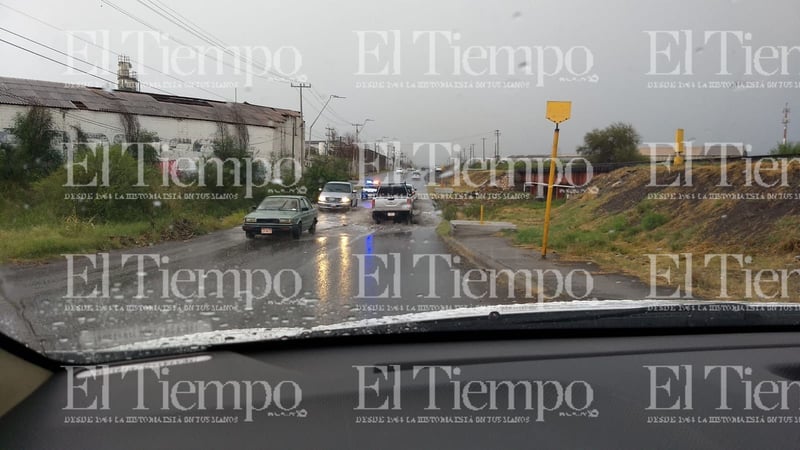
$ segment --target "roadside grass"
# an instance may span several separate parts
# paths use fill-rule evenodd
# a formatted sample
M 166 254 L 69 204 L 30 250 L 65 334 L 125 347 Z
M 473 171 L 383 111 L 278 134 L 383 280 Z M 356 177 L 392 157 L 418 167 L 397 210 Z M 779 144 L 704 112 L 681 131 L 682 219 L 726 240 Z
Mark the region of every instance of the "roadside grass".
M 162 210 L 143 215 L 137 220 L 99 220 L 95 217 L 80 216 L 73 205 L 70 210 L 69 202 L 19 188 L 10 188 L 6 186 L 0 199 L 0 263 L 19 262 L 33 262 L 55 258 L 64 253 L 88 253 L 134 247 L 142 247 L 169 240 L 183 239 L 217 230 L 232 228 L 240 223 L 245 213 L 244 209 L 228 212 L 207 202 L 195 202 L 163 201 Z
M 442 220 L 437 226 L 435 230 L 437 234 L 437 235 L 444 236 L 449 236 L 451 233 L 451 228 L 450 221 L 448 220 Z
M 161 242 L 186 239 L 218 230 L 231 228 L 240 224 L 249 207 L 269 193 L 270 185 L 253 190 L 251 198 L 246 198 L 244 188 L 224 188 L 191 186 L 187 188 L 174 185 L 165 186 L 154 178 L 159 175 L 151 169 L 145 170 L 147 188 L 140 190 L 128 187 L 136 183 L 130 179 L 130 173 L 121 173 L 122 179 L 113 179 L 109 186 L 72 188 L 64 185 L 65 169 L 61 168 L 49 176 L 28 184 L 0 183 L 0 263 L 17 262 L 35 262 L 55 258 L 64 253 L 91 253 L 131 247 L 145 247 Z M 148 194 L 144 199 L 119 199 L 131 192 Z M 234 194 L 219 200 L 202 196 L 208 194 L 229 194 Z
M 99 152 L 81 148 L 75 159 L 80 167 L 61 165 L 44 177 L 13 181 L 0 180 L 0 263 L 17 262 L 34 262 L 58 257 L 64 253 L 91 253 L 121 248 L 144 247 L 166 241 L 185 240 L 198 235 L 239 225 L 249 208 L 268 195 L 289 192 L 316 192 L 316 185 L 327 179 L 341 179 L 346 176 L 346 161 L 327 158 L 316 158 L 301 180 L 287 188 L 284 184 L 260 183 L 243 185 L 233 170 L 210 171 L 206 184 L 193 180 L 183 180 L 186 185 L 167 178 L 156 165 L 141 165 L 122 145 L 112 145 L 107 151 Z M 293 183 L 291 177 L 283 176 L 285 183 Z
M 789 215 L 764 226 L 761 234 L 745 239 L 723 239 L 714 231 L 715 221 L 724 216 L 732 204 L 718 201 L 702 201 L 693 206 L 644 199 L 622 212 L 613 213 L 605 211 L 603 198 L 586 196 L 553 204 L 548 249 L 567 261 L 592 261 L 602 270 L 636 276 L 645 282 L 677 290 L 684 296 L 689 288 L 693 295 L 704 298 L 755 300 L 800 301 L 800 228 L 797 216 Z M 517 231 L 504 233 L 516 245 L 536 251 L 541 250 L 544 216 L 544 202 L 529 200 L 499 202 L 485 208 L 486 219 L 507 221 L 518 225 Z M 475 206 L 465 205 L 454 209 L 457 217 L 474 218 Z M 718 254 L 727 254 L 727 268 L 723 270 L 721 259 Z M 760 290 L 756 289 L 754 278 L 761 272 Z M 729 233 L 735 237 L 737 223 L 731 223 Z
M 214 231 L 232 228 L 241 223 L 246 211 L 238 211 L 222 217 L 199 216 L 190 220 L 183 217 L 162 217 L 153 222 L 146 220 L 131 222 L 115 222 L 95 224 L 90 221 L 79 221 L 69 217 L 29 227 L 19 226 L 12 228 L 0 227 L 0 263 L 17 262 L 33 262 L 57 257 L 64 253 L 88 253 L 134 247 L 142 247 L 170 240 L 184 239 Z

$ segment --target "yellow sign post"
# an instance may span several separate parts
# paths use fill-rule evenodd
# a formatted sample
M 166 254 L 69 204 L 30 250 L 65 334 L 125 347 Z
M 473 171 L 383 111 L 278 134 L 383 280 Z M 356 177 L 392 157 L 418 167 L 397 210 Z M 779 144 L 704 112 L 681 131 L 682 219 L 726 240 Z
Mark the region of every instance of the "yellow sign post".
M 571 117 L 571 101 L 547 101 L 546 118 L 556 124 L 554 132 L 549 173 L 548 189 L 547 193 L 542 248 L 542 258 L 546 258 L 549 229 L 550 215 L 555 181 L 556 163 L 559 134 L 559 124 L 567 120 Z
M 681 166 L 684 162 L 685 147 L 684 146 L 684 129 L 681 128 L 676 130 L 675 136 L 676 144 L 676 153 L 674 157 L 673 164 L 675 166 Z

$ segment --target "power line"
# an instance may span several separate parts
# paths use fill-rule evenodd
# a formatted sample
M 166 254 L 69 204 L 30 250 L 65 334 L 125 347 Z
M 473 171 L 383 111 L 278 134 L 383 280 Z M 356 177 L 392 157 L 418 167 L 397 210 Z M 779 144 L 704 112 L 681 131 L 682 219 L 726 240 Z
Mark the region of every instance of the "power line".
M 166 10 L 171 12 L 178 17 L 188 24 L 206 35 L 207 37 L 220 43 L 222 43 L 222 41 L 211 34 L 202 29 L 196 24 L 175 10 L 159 0 L 150 0 L 154 3 L 161 5 L 162 9 L 166 9 Z
M 252 75 L 272 81 L 279 81 L 292 83 L 296 81 L 271 69 L 265 64 L 258 66 L 256 62 L 237 53 L 231 52 L 226 43 L 187 18 L 174 9 L 159 0 L 136 0 L 141 4 L 158 15 L 211 45 L 220 48 L 225 53 L 233 57 L 265 71 L 280 79 L 276 80 L 256 74 Z M 100 0 L 129 17 L 149 27 L 155 31 L 159 30 L 116 5 L 109 0 Z M 351 122 L 337 113 L 334 109 L 330 107 L 330 111 L 336 119 L 323 115 L 335 122 L 340 121 L 343 125 Z M 310 104 L 317 112 L 323 111 L 325 100 L 320 97 L 318 105 L 312 97 Z M 179 40 L 175 38 L 171 39 L 182 45 L 189 45 Z M 319 92 L 312 88 L 312 92 L 319 97 Z M 230 66 L 225 61 L 214 60 Z
M 179 23 L 157 7 L 153 5 L 145 3 L 141 0 L 137 0 L 143 5 L 160 16 L 168 21 L 189 32 L 212 46 L 221 48 L 224 53 L 253 65 L 255 65 L 253 61 L 245 58 L 232 52 L 225 43 L 217 39 L 217 42 L 205 36 L 201 31 L 197 31 L 183 22 Z M 120 12 L 155 31 L 165 34 L 159 29 L 147 23 L 128 12 L 123 9 L 109 0 L 101 0 L 103 3 L 108 5 Z M 251 74 L 270 81 L 277 81 L 285 83 L 295 81 L 264 66 L 260 68 L 282 80 L 277 80 L 270 78 L 251 72 Z M 187 47 L 191 47 L 190 45 L 174 37 L 166 36 L 167 38 Z M 223 60 L 220 61 L 212 57 L 211 59 L 238 70 L 238 68 L 232 66 Z
M 139 3 L 158 14 L 169 21 L 176 24 L 183 29 L 191 34 L 192 34 L 204 41 L 216 40 L 214 45 L 219 46 L 220 41 L 201 33 L 197 31 L 183 20 L 161 6 L 153 2 L 149 4 L 142 0 L 138 0 Z
M 67 64 L 34 51 L 15 44 L 0 38 L 0 42 L 2 42 L 27 52 L 69 68 L 101 80 L 111 84 L 115 86 L 116 82 L 112 81 L 106 79 L 87 71 L 73 67 Z
M 10 6 L 0 3 L 0 6 L 4 7 L 50 28 L 63 33 L 68 33 L 65 29 L 56 26 Z M 122 56 L 122 55 L 86 39 L 76 35 L 71 35 L 76 39 L 118 57 Z M 154 72 L 161 74 L 179 82 L 183 83 L 183 80 L 142 62 L 141 66 Z M 232 99 L 198 86 L 192 86 L 196 89 L 207 93 L 229 102 Z M 171 95 L 176 95 L 178 94 L 171 93 Z M 168 91 L 162 90 L 163 93 Z
M 340 120 L 344 124 L 349 124 L 352 122 L 343 117 L 336 112 L 335 108 L 331 107 L 327 109 L 329 109 L 331 113 L 338 119 L 333 121 Z M 323 95 L 314 87 L 311 88 L 313 94 L 318 97 L 322 103 L 327 96 Z
M 151 5 L 160 9 L 170 16 L 177 20 L 175 23 L 196 36 L 213 45 L 221 48 L 231 56 L 236 57 L 249 63 L 255 65 L 253 60 L 245 59 L 240 55 L 232 52 L 227 48 L 229 47 L 225 42 L 206 31 L 201 27 L 195 24 L 175 10 L 169 7 L 165 4 L 157 0 L 150 0 Z M 261 68 L 271 74 L 288 82 L 294 82 L 296 81 L 271 69 L 264 63 Z M 142 4 L 152 10 L 147 4 L 143 3 L 143 0 L 137 0 Z M 165 15 L 158 13 L 163 17 Z M 157 3 L 163 6 L 156 5 Z
M 74 57 L 66 53 L 47 45 L 33 39 L 28 38 L 24 36 L 2 27 L 0 27 L 0 30 L 4 31 L 18 37 L 35 44 L 46 48 L 50 50 L 60 54 L 65 57 L 73 59 L 77 61 L 115 76 L 117 75 L 116 73 L 96 65 L 88 61 L 83 60 L 79 58 Z M 170 92 L 154 86 L 152 88 L 158 91 L 171 95 L 176 95 Z M 79 70 L 79 69 L 69 66 L 75 70 Z
M 70 57 L 67 53 L 61 51 L 40 42 L 24 36 L 12 31 L 2 27 L 0 27 L 0 31 L 1 30 L 18 37 L 35 44 L 41 46 L 65 56 Z M 90 62 L 80 59 L 81 58 L 71 57 L 75 60 L 116 76 L 116 73 L 110 71 L 101 67 L 97 66 Z
M 193 50 L 197 55 L 199 52 L 187 43 L 177 38 L 169 36 L 158 28 L 151 25 L 138 17 L 118 6 L 109 0 L 101 0 L 101 2 L 108 5 L 129 18 L 163 35 L 168 39 Z M 211 55 L 205 55 L 212 60 L 220 63 L 234 69 L 238 70 L 239 68 L 232 65 L 226 61 L 217 59 Z M 280 81 L 273 78 L 266 77 L 262 75 L 248 71 L 250 75 L 270 81 Z M 233 54 L 227 49 L 223 48 L 222 50 L 229 54 Z M 219 45 L 209 42 L 216 47 Z

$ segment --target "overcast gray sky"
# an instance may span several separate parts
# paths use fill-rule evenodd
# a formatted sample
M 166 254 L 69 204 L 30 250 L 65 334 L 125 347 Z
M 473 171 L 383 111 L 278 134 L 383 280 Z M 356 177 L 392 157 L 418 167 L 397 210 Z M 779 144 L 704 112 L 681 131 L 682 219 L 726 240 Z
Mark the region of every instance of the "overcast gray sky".
M 764 153 L 782 137 L 781 110 L 787 101 L 800 112 L 800 4 L 795 0 L 758 1 L 742 0 L 680 1 L 592 0 L 462 2 L 452 1 L 237 1 L 201 3 L 189 1 L 117 0 L 30 1 L 0 0 L 0 4 L 12 7 L 66 32 L 61 31 L 0 5 L 1 27 L 115 72 L 116 58 L 76 38 L 89 40 L 188 83 L 211 82 L 204 90 L 175 84 L 175 79 L 140 66 L 140 82 L 161 84 L 163 90 L 180 95 L 233 99 L 235 84 L 239 101 L 298 110 L 299 91 L 290 87 L 287 79 L 307 80 L 314 88 L 304 92 L 306 121 L 311 123 L 330 93 L 348 98 L 334 100 L 315 126 L 312 137 L 319 139 L 330 125 L 342 132 L 354 130 L 348 123 L 372 118 L 361 136 L 370 141 L 386 136 L 402 141 L 407 152 L 411 142 L 448 141 L 467 146 L 474 143 L 480 152 L 481 137 L 487 137 L 487 154 L 494 145 L 492 130 L 499 129 L 502 155 L 549 153 L 552 125 L 544 119 L 546 100 L 572 100 L 572 118 L 562 125 L 561 154 L 573 154 L 586 132 L 618 120 L 633 123 L 645 142 L 670 142 L 679 126 L 698 144 L 710 142 L 742 142 L 752 145 L 754 153 Z M 0 42 L 1 76 L 104 85 L 102 80 L 80 73 L 68 73 L 65 67 Z M 245 56 L 238 59 L 223 53 L 223 68 L 184 47 L 211 46 L 179 26 L 185 19 Z M 114 81 L 114 76 L 0 30 L 0 38 Z M 252 70 L 262 74 L 266 62 L 283 80 L 247 75 L 246 62 L 255 62 Z M 800 118 L 790 124 L 789 140 L 800 140 Z M 749 87 L 727 87 L 724 83 L 756 82 Z M 114 5 L 141 20 L 145 25 L 117 10 Z M 441 83 L 421 88 L 419 82 Z

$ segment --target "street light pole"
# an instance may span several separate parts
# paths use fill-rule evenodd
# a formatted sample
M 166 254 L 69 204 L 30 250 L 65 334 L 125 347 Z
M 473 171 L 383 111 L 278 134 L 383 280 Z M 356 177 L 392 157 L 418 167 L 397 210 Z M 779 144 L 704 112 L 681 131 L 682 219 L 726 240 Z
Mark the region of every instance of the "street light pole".
M 346 97 L 335 95 L 330 95 L 328 99 L 323 106 L 318 114 L 309 127 L 308 135 L 309 139 L 308 140 L 310 141 L 312 137 L 312 131 L 313 127 L 329 103 L 333 98 L 341 99 L 345 99 Z

